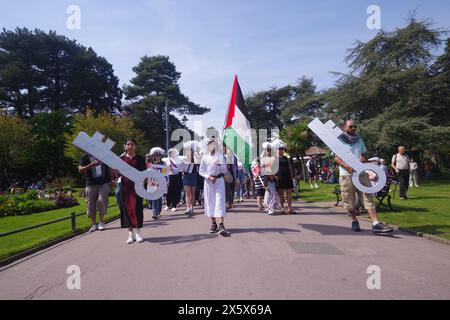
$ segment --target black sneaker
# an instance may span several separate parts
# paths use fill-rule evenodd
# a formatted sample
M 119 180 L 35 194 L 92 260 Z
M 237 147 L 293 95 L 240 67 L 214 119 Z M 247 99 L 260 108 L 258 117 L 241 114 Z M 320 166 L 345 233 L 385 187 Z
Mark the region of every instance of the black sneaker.
M 217 224 L 212 224 L 212 225 L 209 232 L 209 233 L 213 234 L 211 233 L 217 233 L 219 231 L 218 228 Z
M 352 223 L 351 230 L 355 232 L 359 232 L 361 231 L 360 226 L 358 221 L 353 221 Z
M 194 210 L 192 209 L 188 212 L 187 216 L 188 214 L 188 217 L 192 217 L 194 214 Z
M 219 230 L 219 234 L 222 236 L 226 237 L 230 236 L 230 233 L 227 231 L 226 230 L 224 226 L 222 225 L 220 225 Z
M 394 229 L 390 227 L 386 227 L 384 223 L 379 222 L 374 226 L 372 226 L 372 232 L 376 234 L 384 234 L 391 233 L 393 230 Z

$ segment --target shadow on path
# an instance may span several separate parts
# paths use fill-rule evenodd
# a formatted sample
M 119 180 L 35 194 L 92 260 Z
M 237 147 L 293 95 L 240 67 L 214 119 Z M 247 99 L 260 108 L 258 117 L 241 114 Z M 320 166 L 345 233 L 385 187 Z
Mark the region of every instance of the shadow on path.
M 350 227 L 336 226 L 329 225 L 309 224 L 297 224 L 304 228 L 313 231 L 321 233 L 321 235 L 331 235 L 354 236 L 380 236 L 398 239 L 402 239 L 395 235 L 396 231 L 390 234 L 384 235 L 378 235 L 374 234 L 369 230 L 361 229 L 361 232 L 355 232 L 351 231 Z
M 219 234 L 208 234 L 195 234 L 191 235 L 171 236 L 166 237 L 148 238 L 144 240 L 151 243 L 158 243 L 162 245 L 169 245 L 185 243 L 202 241 L 203 240 L 215 238 L 219 237 Z M 278 228 L 230 228 L 232 229 L 227 229 L 233 237 L 233 234 L 248 233 L 274 233 L 285 234 L 289 232 L 302 232 L 298 229 Z

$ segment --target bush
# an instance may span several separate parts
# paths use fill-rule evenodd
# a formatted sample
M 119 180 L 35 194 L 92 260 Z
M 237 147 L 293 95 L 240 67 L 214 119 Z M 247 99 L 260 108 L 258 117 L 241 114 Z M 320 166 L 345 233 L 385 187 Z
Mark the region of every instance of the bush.
M 33 190 L 34 191 L 29 191 L 23 194 L 7 196 L 7 195 L 0 196 L 0 217 L 8 216 L 25 215 L 46 211 L 54 210 L 60 208 L 66 208 L 75 206 L 79 204 L 76 199 L 63 193 L 52 196 L 47 200 L 38 198 L 38 192 Z
M 54 203 L 56 204 L 58 208 L 69 208 L 75 206 L 79 204 L 77 200 L 77 199 L 74 198 L 63 193 L 58 193 L 53 199 Z
M 79 183 L 78 183 L 76 179 L 68 177 L 60 177 L 62 178 L 57 178 L 50 183 L 49 184 L 49 188 L 53 190 L 59 189 L 63 189 L 65 192 L 73 190 Z
M 0 204 L 0 217 L 9 216 L 24 215 L 57 209 L 58 209 L 57 203 L 53 201 L 41 200 L 28 200 L 16 202 L 12 199 Z

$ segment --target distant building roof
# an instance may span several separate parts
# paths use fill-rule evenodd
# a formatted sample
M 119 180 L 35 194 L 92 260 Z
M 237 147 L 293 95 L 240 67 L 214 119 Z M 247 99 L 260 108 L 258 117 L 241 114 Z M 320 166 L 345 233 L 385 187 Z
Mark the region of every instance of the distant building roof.
M 312 146 L 314 147 L 310 147 L 306 152 L 307 157 L 308 156 L 319 155 L 325 155 L 327 153 L 327 149 L 321 148 L 316 146 Z

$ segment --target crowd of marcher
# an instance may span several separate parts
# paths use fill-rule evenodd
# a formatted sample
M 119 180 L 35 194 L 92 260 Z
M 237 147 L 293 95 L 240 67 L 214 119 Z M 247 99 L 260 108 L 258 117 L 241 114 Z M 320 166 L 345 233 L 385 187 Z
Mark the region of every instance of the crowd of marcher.
M 212 137 L 205 142 L 189 141 L 183 145 L 183 157 L 176 148 L 168 150 L 167 155 L 161 147 L 155 147 L 144 157 L 136 153 L 136 141 L 131 138 L 126 141 L 125 152 L 119 157 L 126 163 L 140 171 L 151 170 L 163 166 L 168 170 L 164 196 L 155 200 L 147 201 L 146 207 L 151 210 L 153 219 L 159 219 L 162 211 L 174 212 L 183 207 L 187 218 L 194 216 L 196 204 L 200 206 L 211 220 L 210 232 L 226 236 L 230 235 L 225 226 L 224 220 L 227 212 L 244 199 L 255 198 L 258 209 L 272 215 L 277 212 L 281 214 L 295 214 L 292 198 L 292 191 L 298 192 L 298 183 L 302 178 L 294 168 L 292 158 L 286 155 L 287 144 L 279 139 L 262 143 L 263 153 L 254 159 L 250 166 L 245 166 L 232 150 Z M 108 204 L 108 195 L 112 186 L 116 184 L 116 195 L 121 214 L 121 226 L 129 231 L 127 243 L 142 242 L 143 238 L 140 233 L 143 223 L 144 200 L 136 194 L 133 182 L 86 153 L 80 160 L 79 172 L 86 175 L 87 212 L 92 221 L 91 231 L 105 229 L 104 218 Z M 353 184 L 351 177 L 355 170 L 335 154 L 334 163 L 330 161 L 322 162 L 319 157 L 310 156 L 305 166 L 310 188 L 319 188 L 319 183 L 339 183 L 344 207 L 352 219 L 351 230 L 360 231 L 357 215 L 358 203 L 364 206 L 372 220 L 372 232 L 383 234 L 388 233 L 393 230 L 380 222 L 373 201 L 374 194 L 361 192 Z M 375 157 L 369 159 L 363 139 L 356 132 L 357 126 L 353 120 L 348 120 L 339 139 L 362 162 L 373 162 L 382 167 L 388 177 L 397 181 L 400 187 L 399 199 L 406 200 L 408 187 L 418 187 L 418 164 L 406 154 L 406 147 L 400 146 L 388 167 L 382 159 Z M 360 177 L 360 182 L 368 186 L 374 184 L 378 178 L 369 172 L 365 172 Z M 147 189 L 162 187 L 150 179 L 147 184 Z M 97 210 L 99 214 L 99 224 L 96 220 Z

